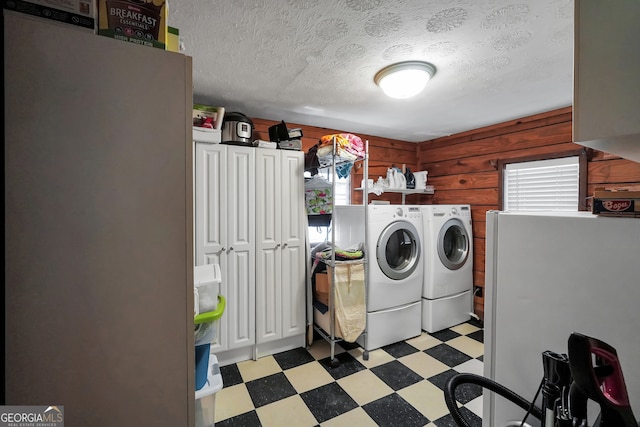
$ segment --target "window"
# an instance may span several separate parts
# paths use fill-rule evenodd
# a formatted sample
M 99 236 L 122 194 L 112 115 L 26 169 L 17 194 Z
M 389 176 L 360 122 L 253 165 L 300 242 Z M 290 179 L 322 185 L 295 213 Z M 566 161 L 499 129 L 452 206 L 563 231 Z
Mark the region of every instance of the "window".
M 501 210 L 516 211 L 576 211 L 586 209 L 586 153 L 582 152 L 554 156 L 543 159 L 536 158 L 514 159 L 500 161 L 499 171 L 501 176 L 500 181 Z
M 335 184 L 334 205 L 348 205 L 351 201 L 350 181 L 351 174 L 347 178 L 337 178 Z M 331 231 L 328 226 L 309 226 L 309 233 L 310 243 L 313 244 L 324 242 L 328 238 Z M 331 172 L 331 168 L 321 168 L 317 174 L 323 177 L 330 181 Z M 305 173 L 305 174 L 305 178 L 311 177 Z

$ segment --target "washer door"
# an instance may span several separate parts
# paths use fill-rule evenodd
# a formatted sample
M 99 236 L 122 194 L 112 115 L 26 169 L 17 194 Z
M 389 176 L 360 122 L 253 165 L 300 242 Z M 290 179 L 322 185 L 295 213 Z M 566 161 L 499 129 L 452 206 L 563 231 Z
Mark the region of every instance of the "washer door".
M 465 263 L 468 257 L 470 244 L 468 234 L 462 221 L 456 218 L 453 218 L 446 221 L 440 230 L 437 245 L 437 250 L 440 260 L 444 266 L 451 270 L 456 270 L 462 267 Z
M 378 239 L 376 253 L 378 265 L 383 273 L 388 277 L 394 280 L 402 280 L 410 276 L 416 268 L 419 260 L 421 243 L 418 236 L 418 232 L 414 225 L 405 221 L 396 221 L 385 228 Z

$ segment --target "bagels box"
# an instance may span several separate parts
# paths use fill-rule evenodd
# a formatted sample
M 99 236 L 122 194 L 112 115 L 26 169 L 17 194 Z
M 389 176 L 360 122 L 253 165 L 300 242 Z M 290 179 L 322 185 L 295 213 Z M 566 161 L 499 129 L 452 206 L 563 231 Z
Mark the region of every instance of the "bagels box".
M 640 217 L 640 191 L 629 191 L 624 189 L 612 190 L 607 190 L 603 188 L 595 188 L 594 193 L 592 211 L 595 214 L 606 216 Z
M 165 0 L 151 0 L 147 1 L 141 0 L 98 0 L 98 34 L 124 41 L 151 47 L 166 49 L 168 35 L 167 14 L 167 5 Z

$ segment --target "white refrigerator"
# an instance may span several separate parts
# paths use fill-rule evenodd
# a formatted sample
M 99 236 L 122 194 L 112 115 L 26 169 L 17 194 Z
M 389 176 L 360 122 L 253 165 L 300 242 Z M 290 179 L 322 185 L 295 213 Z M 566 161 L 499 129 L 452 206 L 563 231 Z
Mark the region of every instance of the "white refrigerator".
M 5 405 L 59 405 L 68 426 L 193 426 L 195 422 L 193 303 L 192 64 L 188 56 L 124 42 L 4 10 L 4 73 L 5 281 Z
M 628 218 L 599 217 L 588 213 L 516 213 L 489 211 L 486 217 L 485 344 L 484 375 L 509 388 L 529 400 L 533 399 L 543 374 L 542 353 L 546 350 L 567 354 L 567 340 L 572 332 L 577 332 L 605 341 L 617 350 L 635 418 L 640 415 L 640 338 L 637 334 L 640 329 L 640 219 Z M 525 413 L 513 403 L 485 390 L 483 402 L 483 427 L 502 427 L 512 420 L 521 420 Z M 538 426 L 530 416 L 528 423 Z

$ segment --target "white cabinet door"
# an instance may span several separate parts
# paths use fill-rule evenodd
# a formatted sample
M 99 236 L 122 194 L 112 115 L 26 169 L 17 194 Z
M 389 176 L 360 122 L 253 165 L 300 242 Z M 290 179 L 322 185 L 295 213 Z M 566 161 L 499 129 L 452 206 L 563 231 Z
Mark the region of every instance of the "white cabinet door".
M 289 337 L 305 333 L 305 281 L 306 277 L 305 268 L 306 263 L 305 248 L 305 240 L 306 232 L 305 228 L 304 189 L 304 180 L 303 176 L 304 164 L 304 153 L 296 151 L 289 151 L 283 150 L 281 167 L 282 185 L 281 235 L 282 245 L 282 275 L 281 279 L 282 287 L 282 337 Z
M 578 0 L 575 4 L 575 22 L 576 30 L 574 56 L 574 83 L 573 138 L 576 143 L 624 157 L 636 161 L 640 161 L 640 145 L 638 141 L 640 130 L 640 57 L 637 53 L 637 44 L 640 37 L 640 3 L 636 0 L 620 0 L 613 2 L 606 2 Z
M 262 343 L 304 334 L 305 316 L 305 269 L 304 184 L 303 180 L 304 154 L 298 151 L 257 149 L 257 191 L 256 208 L 258 213 L 256 230 L 257 258 L 256 262 L 257 310 L 257 342 Z
M 227 277 L 227 258 L 224 254 L 226 241 L 227 204 L 226 161 L 227 153 L 226 146 L 215 144 L 195 143 L 195 176 L 194 180 L 195 192 L 195 265 L 220 264 L 223 279 Z M 226 311 L 221 322 L 221 329 L 216 348 L 224 349 L 228 347 Z M 229 293 L 228 280 L 222 280 L 220 293 L 227 298 Z
M 255 187 L 255 149 L 251 147 L 229 146 L 227 158 L 227 218 L 226 227 L 227 239 L 225 251 L 227 257 L 226 276 L 223 280 L 227 280 L 228 284 L 227 308 L 223 318 L 228 326 L 228 349 L 234 349 L 255 344 Z
M 282 321 L 282 241 L 281 237 L 282 211 L 282 195 L 286 190 L 281 177 L 281 150 L 257 149 L 256 170 L 256 208 L 257 214 L 256 233 L 256 325 L 258 343 L 270 341 L 281 337 Z
M 195 223 L 196 261 L 197 265 L 216 263 L 220 265 L 222 274 L 221 293 L 227 300 L 227 305 L 220 322 L 220 336 L 216 345 L 212 346 L 212 352 L 223 351 L 253 345 L 255 341 L 254 325 L 255 321 L 255 248 L 254 244 L 255 228 L 255 212 L 254 207 L 255 189 L 254 182 L 255 156 L 253 148 L 200 143 L 196 143 L 196 167 L 195 182 L 196 192 Z
M 220 264 L 222 249 L 226 240 L 226 230 L 227 212 L 225 208 L 227 203 L 226 179 L 227 175 L 226 166 L 226 146 L 215 144 L 196 143 L 196 153 L 195 166 L 196 172 L 194 185 L 196 189 L 195 200 L 195 218 L 196 226 L 195 233 L 196 251 L 195 256 L 197 265 L 216 263 Z

